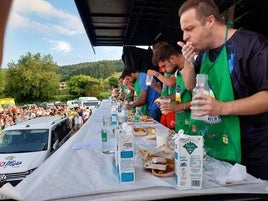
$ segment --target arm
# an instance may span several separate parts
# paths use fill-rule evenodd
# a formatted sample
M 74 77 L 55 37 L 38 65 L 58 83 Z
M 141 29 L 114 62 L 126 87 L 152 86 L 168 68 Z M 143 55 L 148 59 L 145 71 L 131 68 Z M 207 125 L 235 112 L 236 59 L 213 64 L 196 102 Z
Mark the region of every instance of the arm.
M 168 86 L 175 86 L 176 82 L 176 79 L 174 75 L 170 76 L 172 77 L 167 77 L 159 73 L 158 77 L 157 75 L 157 79 L 158 79 L 163 83 Z M 149 69 L 147 72 L 148 75 L 155 76 L 155 75 L 157 72 L 157 71 Z
M 170 101 L 175 101 L 176 95 L 174 94 L 172 94 L 168 96 L 166 97 L 172 100 Z
M 180 71 L 181 75 L 182 75 L 185 86 L 186 89 L 189 90 L 193 90 L 195 86 L 195 80 L 196 74 L 194 70 L 194 67 L 192 63 L 185 60 L 184 65 L 184 67 L 182 71 Z
M 249 97 L 236 100 L 227 102 L 222 102 L 218 101 L 211 97 L 203 94 L 199 94 L 195 96 L 193 102 L 192 100 L 191 105 L 196 104 L 200 104 L 203 106 L 199 107 L 191 107 L 191 110 L 199 111 L 203 111 L 197 116 L 211 115 L 209 116 L 220 115 L 254 115 L 266 112 L 268 112 L 268 106 L 267 102 L 268 98 L 268 92 L 267 90 L 265 91 L 261 91 Z M 201 101 L 200 98 L 204 98 Z
M 162 88 L 160 85 L 158 85 L 158 83 L 157 84 L 153 82 L 151 84 L 150 87 L 154 89 L 159 93 L 161 94 Z M 160 83 L 159 83 L 160 84 Z
M 190 102 L 186 102 L 188 103 L 168 103 L 160 105 L 161 112 L 162 111 L 164 111 L 168 113 L 171 112 L 178 112 L 186 110 L 190 110 L 190 106 L 191 106 Z
M 117 95 L 116 100 L 118 100 L 122 99 L 122 101 L 125 97 L 125 93 L 121 92 L 120 92 L 118 96 Z
M 147 91 L 142 91 L 141 96 L 138 100 L 131 104 L 128 104 L 127 106 L 128 110 L 129 110 L 136 107 L 141 106 L 145 104 L 146 104 Z
M 135 90 L 133 84 L 126 84 L 126 86 L 129 90 L 134 91 Z

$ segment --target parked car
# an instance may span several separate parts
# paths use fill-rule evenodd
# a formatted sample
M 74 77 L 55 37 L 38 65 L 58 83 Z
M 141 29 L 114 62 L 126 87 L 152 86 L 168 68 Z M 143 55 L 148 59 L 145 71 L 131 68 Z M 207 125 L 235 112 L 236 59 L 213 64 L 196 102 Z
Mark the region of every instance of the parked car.
M 27 109 L 34 109 L 38 107 L 37 104 L 33 103 L 29 104 L 27 104 L 23 106 L 22 107 L 22 108 Z
M 100 101 L 95 97 L 79 97 L 78 100 L 78 104 L 80 108 L 86 108 L 86 107 L 92 110 L 100 105 Z
M 79 107 L 78 102 L 78 100 L 76 99 L 72 100 L 68 100 L 67 102 L 67 106 L 71 109 L 74 109 Z
M 53 102 L 44 102 L 39 105 L 39 106 L 45 109 L 54 109 L 54 105 L 55 106 Z
M 63 144 L 69 139 L 72 133 L 72 124 L 69 118 L 65 117 L 48 116 L 46 117 L 41 117 L 26 121 L 20 123 L 13 126 L 8 127 L 3 130 L 0 135 L 0 187 L 9 181 L 13 185 L 15 185 L 32 172 L 41 164 Z

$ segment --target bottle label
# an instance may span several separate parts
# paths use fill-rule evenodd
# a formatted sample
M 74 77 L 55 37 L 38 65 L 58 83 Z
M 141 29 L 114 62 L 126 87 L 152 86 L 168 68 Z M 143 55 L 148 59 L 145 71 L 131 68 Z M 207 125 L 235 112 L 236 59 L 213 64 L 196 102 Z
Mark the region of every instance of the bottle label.
M 102 142 L 107 142 L 107 132 L 103 130 L 101 132 Z
M 117 123 L 117 114 L 116 113 L 112 113 L 111 118 L 112 116 L 112 125 L 116 125 Z

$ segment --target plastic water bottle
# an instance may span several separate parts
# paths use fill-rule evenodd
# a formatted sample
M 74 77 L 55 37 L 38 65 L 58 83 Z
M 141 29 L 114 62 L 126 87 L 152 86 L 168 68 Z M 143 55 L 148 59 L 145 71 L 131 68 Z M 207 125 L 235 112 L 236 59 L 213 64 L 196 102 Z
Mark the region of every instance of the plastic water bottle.
M 114 129 L 112 125 L 106 121 L 106 123 L 103 123 L 103 125 L 101 131 L 102 150 L 103 153 L 108 154 L 114 153 L 115 149 L 114 151 L 115 142 Z
M 117 104 L 115 103 L 116 104 L 112 104 L 111 107 L 111 115 L 112 121 L 111 119 L 112 123 L 111 121 L 113 127 L 114 125 L 114 128 L 117 124 Z
M 120 108 L 120 111 L 118 108 L 117 116 L 118 126 L 120 126 L 125 122 L 127 122 L 128 118 L 128 111 L 126 105 L 122 105 Z
M 141 109 L 141 107 L 136 107 L 136 109 L 134 117 L 135 127 L 139 127 L 140 125 L 140 118 L 142 114 Z
M 196 85 L 192 92 L 192 97 L 195 98 L 193 97 L 197 94 L 204 94 L 209 95 L 210 93 L 210 89 L 208 83 L 208 75 L 206 74 L 197 74 L 196 79 Z M 194 115 L 201 113 L 199 112 L 201 111 L 191 111 L 191 118 L 197 120 L 203 120 L 207 119 L 207 114 L 206 116 L 198 117 Z M 200 107 L 200 105 L 196 104 L 198 105 L 194 105 L 194 107 Z

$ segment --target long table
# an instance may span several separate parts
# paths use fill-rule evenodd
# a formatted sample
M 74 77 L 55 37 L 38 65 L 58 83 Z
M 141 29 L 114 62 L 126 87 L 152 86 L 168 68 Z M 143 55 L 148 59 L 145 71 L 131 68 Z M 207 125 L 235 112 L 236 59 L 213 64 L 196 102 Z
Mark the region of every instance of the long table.
M 77 133 L 73 136 L 58 150 L 38 168 L 15 187 L 7 184 L 0 188 L 0 194 L 15 200 L 37 201 L 42 200 L 65 200 L 69 201 L 102 200 L 151 200 L 177 198 L 194 198 L 194 196 L 211 196 L 224 195 L 241 196 L 242 193 L 248 197 L 253 196 L 268 196 L 268 182 L 255 178 L 249 174 L 245 180 L 233 183 L 223 184 L 219 183 L 220 179 L 226 177 L 233 166 L 231 164 L 211 158 L 204 161 L 204 175 L 203 188 L 199 190 L 177 190 L 174 177 L 161 178 L 153 176 L 150 172 L 144 170 L 141 160 L 137 153 L 135 157 L 135 183 L 120 183 L 114 168 L 114 158 L 113 154 L 103 154 L 101 151 L 101 130 L 103 114 L 110 112 L 109 100 L 103 100 L 99 108 L 96 109 L 88 120 Z M 136 153 L 139 148 L 147 148 L 156 145 L 151 141 L 147 141 L 140 137 L 135 137 Z M 162 126 L 157 121 L 151 126 Z

